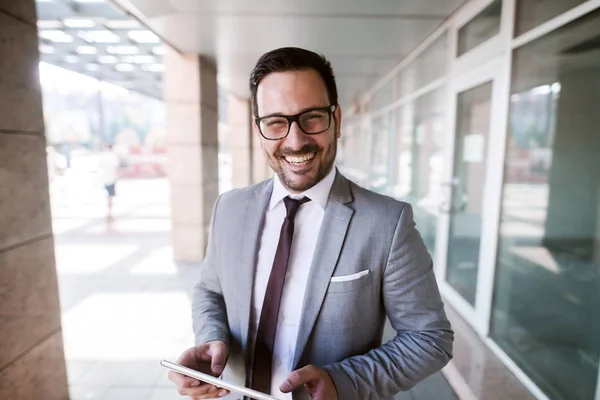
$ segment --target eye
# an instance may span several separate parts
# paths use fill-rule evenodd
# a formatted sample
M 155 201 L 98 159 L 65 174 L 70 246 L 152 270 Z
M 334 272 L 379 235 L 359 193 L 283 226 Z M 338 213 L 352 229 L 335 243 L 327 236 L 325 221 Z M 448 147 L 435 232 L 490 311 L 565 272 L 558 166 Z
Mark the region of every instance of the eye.
M 276 117 L 271 117 L 273 118 L 269 118 L 262 120 L 262 124 L 267 127 L 276 127 L 282 125 L 286 125 L 288 121 L 284 118 Z
M 327 115 L 322 112 L 313 111 L 303 115 L 303 119 L 306 120 L 314 121 L 323 120 L 326 116 Z

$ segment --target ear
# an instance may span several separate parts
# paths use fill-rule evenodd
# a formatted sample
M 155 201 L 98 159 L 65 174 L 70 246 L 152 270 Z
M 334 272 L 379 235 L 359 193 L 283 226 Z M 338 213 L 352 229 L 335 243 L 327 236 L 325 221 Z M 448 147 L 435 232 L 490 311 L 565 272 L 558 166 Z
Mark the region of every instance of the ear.
M 336 122 L 336 130 L 335 134 L 338 139 L 341 137 L 342 114 L 341 106 L 338 105 L 334 113 Z
M 253 117 L 252 120 L 252 129 L 255 134 L 260 137 L 261 137 L 261 135 L 258 127 Z

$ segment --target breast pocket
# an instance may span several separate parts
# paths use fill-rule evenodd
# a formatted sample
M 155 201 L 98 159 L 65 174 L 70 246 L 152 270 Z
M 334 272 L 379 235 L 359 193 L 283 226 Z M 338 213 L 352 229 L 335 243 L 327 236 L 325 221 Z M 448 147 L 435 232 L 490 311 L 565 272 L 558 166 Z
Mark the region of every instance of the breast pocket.
M 341 293 L 355 291 L 368 287 L 371 283 L 373 274 L 368 270 L 357 273 L 349 275 L 337 276 L 332 277 L 330 281 L 329 286 L 327 293 L 331 294 L 336 293 Z

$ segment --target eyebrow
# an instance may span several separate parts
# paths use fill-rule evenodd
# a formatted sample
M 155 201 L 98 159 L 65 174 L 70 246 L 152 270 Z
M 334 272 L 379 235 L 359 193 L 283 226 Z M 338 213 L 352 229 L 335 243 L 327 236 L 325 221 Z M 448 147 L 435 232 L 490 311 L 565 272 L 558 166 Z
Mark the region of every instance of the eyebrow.
M 321 109 L 331 107 L 326 105 L 324 106 L 318 106 L 305 108 L 298 112 L 299 113 L 291 114 L 291 115 L 297 115 L 306 112 L 317 109 Z M 274 113 L 273 113 L 262 116 L 256 117 L 257 118 L 263 118 L 279 116 L 290 116 L 290 115 L 290 114 L 285 114 L 278 112 Z

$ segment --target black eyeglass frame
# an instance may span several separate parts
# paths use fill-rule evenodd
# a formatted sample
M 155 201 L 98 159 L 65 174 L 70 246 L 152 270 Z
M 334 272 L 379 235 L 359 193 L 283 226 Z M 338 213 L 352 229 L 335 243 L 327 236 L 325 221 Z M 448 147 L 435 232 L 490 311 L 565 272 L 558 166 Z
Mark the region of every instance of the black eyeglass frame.
M 331 126 L 331 122 L 332 118 L 335 119 L 334 113 L 338 106 L 336 105 L 332 105 L 325 107 L 320 107 L 308 109 L 296 114 L 292 115 L 282 115 L 278 114 L 270 115 L 262 117 L 255 117 L 254 120 L 257 127 L 261 136 L 267 140 L 280 140 L 285 138 L 288 136 L 293 122 L 296 122 L 300 130 L 305 134 L 310 135 L 314 135 L 322 133 L 328 130 Z M 318 132 L 306 132 L 302 127 L 300 123 L 300 118 L 302 115 L 314 111 L 327 111 L 329 118 L 329 123 L 326 129 Z M 261 128 L 260 122 L 265 119 L 274 117 L 278 117 L 287 119 L 288 125 L 288 129 L 285 135 L 281 137 L 275 138 L 269 138 L 264 135 Z

